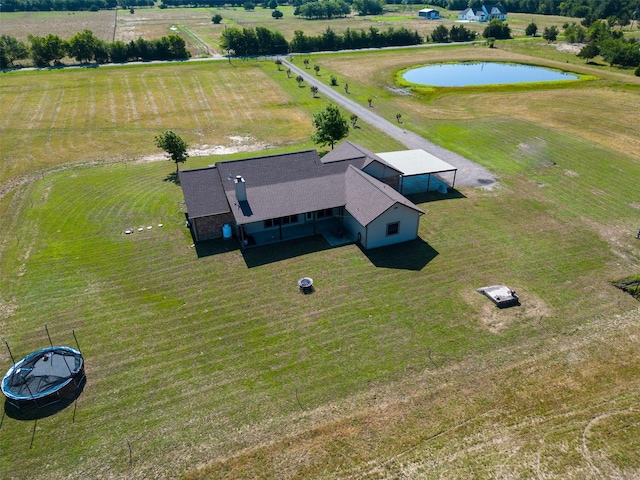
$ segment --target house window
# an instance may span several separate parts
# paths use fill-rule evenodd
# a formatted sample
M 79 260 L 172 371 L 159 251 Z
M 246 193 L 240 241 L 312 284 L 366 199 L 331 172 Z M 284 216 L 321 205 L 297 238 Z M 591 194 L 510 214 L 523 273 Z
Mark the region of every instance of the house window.
M 307 212 L 306 215 L 306 219 L 308 220 L 312 220 L 313 218 L 313 213 L 311 212 Z
M 397 235 L 399 232 L 399 222 L 393 222 L 395 223 L 391 223 L 387 224 L 387 231 L 386 235 L 388 236 Z
M 333 216 L 333 209 L 329 208 L 330 209 L 325 209 L 317 211 L 317 218 L 321 218 Z
M 298 214 L 294 215 L 288 216 L 272 219 L 268 219 L 263 221 L 263 228 L 270 228 L 276 226 L 282 225 L 286 225 L 292 223 L 298 223 Z

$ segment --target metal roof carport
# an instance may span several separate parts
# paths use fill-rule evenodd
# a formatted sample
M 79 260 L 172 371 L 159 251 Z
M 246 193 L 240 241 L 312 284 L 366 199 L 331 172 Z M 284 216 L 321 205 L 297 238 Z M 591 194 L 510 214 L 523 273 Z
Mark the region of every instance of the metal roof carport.
M 427 192 L 429 189 L 429 184 L 431 175 L 441 173 L 454 172 L 453 179 L 450 187 L 455 188 L 455 180 L 457 172 L 457 168 L 422 149 L 409 150 L 377 153 L 375 154 L 381 158 L 398 170 L 402 172 L 400 188 L 400 193 L 402 193 L 402 186 L 404 177 L 423 175 L 429 175 L 429 179 L 427 185 Z

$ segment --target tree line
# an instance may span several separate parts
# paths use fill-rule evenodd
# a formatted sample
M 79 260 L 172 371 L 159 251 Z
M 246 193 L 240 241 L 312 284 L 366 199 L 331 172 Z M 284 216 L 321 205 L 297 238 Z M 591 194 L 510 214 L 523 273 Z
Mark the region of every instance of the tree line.
M 333 51 L 349 49 L 376 48 L 395 46 L 415 45 L 422 43 L 423 39 L 416 31 L 412 32 L 403 27 L 395 29 L 391 27 L 385 33 L 372 26 L 368 31 L 347 29 L 341 36 L 328 27 L 323 34 L 316 36 L 308 36 L 298 29 L 294 33 L 294 37 L 289 43 L 280 32 L 270 30 L 264 27 L 246 27 L 241 29 L 237 27 L 230 27 L 223 31 L 220 42 L 221 46 L 228 52 L 241 57 L 250 56 L 295 53 L 304 53 L 318 51 Z
M 583 26 L 573 23 L 569 25 L 565 24 L 564 29 L 566 39 L 579 41 L 588 43 L 577 55 L 589 61 L 599 55 L 607 62 L 613 66 L 617 65 L 623 67 L 636 67 L 635 75 L 640 76 L 640 43 L 636 38 L 624 39 L 622 31 L 612 29 L 609 23 L 603 20 L 598 20 L 591 24 L 588 29 Z
M 508 12 L 567 16 L 594 20 L 616 18 L 622 26 L 628 25 L 631 21 L 640 20 L 640 8 L 636 0 L 499 0 Z M 153 6 L 153 0 L 3 0 L 1 9 L 6 12 L 23 11 L 73 11 L 111 9 L 118 7 L 145 6 Z M 406 3 L 411 4 L 421 3 L 422 0 L 363 0 L 349 0 L 345 2 L 362 15 L 381 13 L 385 3 L 390 4 Z M 220 7 L 226 5 L 241 6 L 246 0 L 162 0 L 161 6 L 186 7 Z M 483 0 L 431 0 L 429 4 L 450 10 L 463 10 L 469 7 L 481 7 Z M 297 7 L 311 3 L 324 3 L 317 0 L 292 0 L 292 6 Z M 327 16 L 321 17 L 309 16 L 301 11 L 301 15 L 306 18 L 332 18 Z M 305 8 L 311 10 L 318 9 L 318 5 L 312 5 Z M 338 0 L 324 0 L 330 4 Z
M 65 57 L 74 58 L 80 63 L 94 62 L 99 64 L 110 63 L 122 63 L 132 61 L 170 60 L 186 59 L 190 57 L 185 41 L 179 36 L 174 34 L 153 40 L 145 40 L 141 38 L 127 43 L 120 41 L 109 43 L 97 38 L 89 29 L 75 34 L 70 40 L 65 40 L 56 35 L 38 36 L 32 35 L 28 36 L 29 45 L 7 35 L 0 35 L 0 68 L 13 68 L 17 60 L 30 59 L 36 67 L 45 67 L 61 63 Z
M 95 11 L 107 9 L 137 7 L 150 7 L 154 5 L 154 0 L 2 0 L 1 6 L 2 12 L 33 11 Z

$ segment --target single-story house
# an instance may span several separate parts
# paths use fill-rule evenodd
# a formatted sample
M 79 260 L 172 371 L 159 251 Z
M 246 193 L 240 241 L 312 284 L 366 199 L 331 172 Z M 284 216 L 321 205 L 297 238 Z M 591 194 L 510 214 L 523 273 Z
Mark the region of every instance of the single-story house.
M 418 11 L 418 17 L 433 20 L 438 19 L 440 18 L 440 14 L 438 10 L 429 8 L 425 8 Z
M 221 162 L 205 168 L 179 171 L 179 177 L 185 200 L 188 222 L 196 242 L 219 237 L 229 237 L 233 229 L 243 248 L 321 233 L 351 239 L 367 249 L 414 240 L 418 235 L 419 217 L 425 213 L 400 193 L 403 172 L 377 154 L 349 141 L 345 141 L 321 158 L 315 150 Z
M 487 22 L 493 19 L 503 20 L 507 20 L 507 13 L 504 7 L 500 5 L 484 5 L 480 7 L 470 7 L 464 10 L 458 15 L 458 19 L 473 22 Z

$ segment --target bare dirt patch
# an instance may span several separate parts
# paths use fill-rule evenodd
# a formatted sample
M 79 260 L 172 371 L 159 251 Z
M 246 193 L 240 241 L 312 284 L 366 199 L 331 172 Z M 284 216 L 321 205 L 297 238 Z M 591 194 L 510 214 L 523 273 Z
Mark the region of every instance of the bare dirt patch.
M 0 320 L 5 319 L 13 315 L 17 307 L 14 304 L 10 303 L 4 302 L 0 300 Z
M 575 44 L 563 43 L 559 43 L 556 45 L 556 49 L 561 52 L 566 53 L 578 54 L 580 51 L 584 46 L 584 44 Z
M 622 222 L 610 223 L 604 223 L 596 222 L 587 218 L 581 220 L 586 224 L 594 231 L 610 246 L 611 250 L 616 256 L 625 261 L 620 272 L 612 272 L 612 275 L 625 276 L 625 269 L 630 268 L 635 269 L 640 268 L 640 264 L 637 256 L 634 252 L 629 250 L 629 244 L 635 247 L 636 241 L 637 229 L 634 227 Z
M 528 292 L 521 292 L 516 288 L 520 301 L 520 305 L 507 308 L 499 308 L 495 305 L 485 296 L 475 291 L 466 292 L 462 295 L 465 301 L 477 310 L 479 323 L 491 333 L 498 333 L 509 327 L 516 322 L 531 320 L 539 321 L 545 317 L 550 316 L 551 310 L 539 296 Z
M 243 152 L 250 152 L 266 150 L 270 147 L 267 143 L 255 142 L 249 137 L 231 136 L 227 138 L 232 142 L 228 145 L 203 145 L 195 146 L 188 150 L 189 157 L 197 157 L 217 155 L 225 155 Z M 139 158 L 135 163 L 148 163 L 168 159 L 165 153 L 157 153 Z

